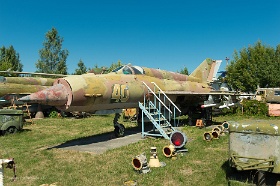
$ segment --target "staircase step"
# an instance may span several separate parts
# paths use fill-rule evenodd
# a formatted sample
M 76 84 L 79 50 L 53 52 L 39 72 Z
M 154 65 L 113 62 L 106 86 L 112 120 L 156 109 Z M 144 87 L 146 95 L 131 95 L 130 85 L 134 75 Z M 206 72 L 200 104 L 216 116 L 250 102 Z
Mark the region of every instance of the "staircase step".
M 146 100 L 144 96 L 144 98 L 145 102 L 143 103 L 139 102 L 139 107 L 149 120 L 153 123 L 154 127 L 154 130 L 157 130 L 160 134 L 160 136 L 165 137 L 163 138 L 169 139 L 169 135 L 175 130 L 173 127 L 165 117 L 167 115 L 169 120 L 170 119 L 175 112 L 175 105 L 153 81 L 152 84 L 154 84 L 154 90 L 152 90 L 144 81 L 143 83 L 146 87 L 148 90 L 148 94 L 153 94 L 155 99 L 151 100 Z M 147 135 L 155 135 L 150 133 L 145 132 L 144 127 L 144 119 L 142 119 L 142 136 Z M 170 103 L 173 104 L 174 108 L 174 113 L 170 109 Z M 164 114 L 160 113 L 162 112 L 164 108 Z M 181 111 L 177 108 L 177 110 Z M 168 103 L 166 101 L 167 99 Z
M 151 107 L 145 107 L 146 110 L 157 110 L 157 108 L 155 107 L 149 106 Z
M 169 125 L 161 125 L 161 127 L 167 128 L 171 128 L 173 126 Z
M 159 118 L 154 118 L 154 120 L 157 122 L 166 121 L 168 120 L 163 118 L 157 119 Z

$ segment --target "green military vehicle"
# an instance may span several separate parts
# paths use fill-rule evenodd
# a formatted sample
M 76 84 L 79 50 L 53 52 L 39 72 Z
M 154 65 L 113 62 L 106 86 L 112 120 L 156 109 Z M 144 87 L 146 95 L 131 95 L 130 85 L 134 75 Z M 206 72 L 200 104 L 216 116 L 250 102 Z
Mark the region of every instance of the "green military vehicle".
M 3 134 L 11 134 L 17 132 L 18 130 L 22 130 L 23 126 L 23 112 L 22 110 L 8 109 L 0 109 L 0 132 Z
M 268 172 L 276 174 L 280 174 L 280 120 L 243 120 L 238 122 L 228 121 L 229 125 L 229 161 L 231 166 L 236 168 L 238 171 L 251 170 L 258 170 L 258 176 L 259 185 L 266 185 L 260 183 L 265 183 L 265 176 L 264 172 Z
M 256 96 L 256 100 L 261 101 L 265 101 L 267 103 L 278 103 L 279 105 L 280 101 L 280 88 L 258 88 L 257 91 Z
M 271 116 L 280 116 L 280 88 L 258 88 L 257 91 L 256 96 L 256 100 L 261 101 L 263 101 L 267 103 L 268 109 L 268 115 Z

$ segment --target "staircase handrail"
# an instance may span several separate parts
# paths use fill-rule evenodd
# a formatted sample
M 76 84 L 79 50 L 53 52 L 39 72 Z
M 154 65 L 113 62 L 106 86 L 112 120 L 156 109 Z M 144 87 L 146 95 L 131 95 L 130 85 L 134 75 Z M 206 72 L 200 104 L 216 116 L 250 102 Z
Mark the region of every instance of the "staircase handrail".
M 154 82 L 150 82 L 153 84 L 160 90 L 160 92 L 164 94 L 164 95 L 171 104 L 181 113 L 181 111 L 174 103 L 164 92 L 164 91 L 161 90 L 159 86 L 158 88 L 158 85 Z
M 172 114 L 174 113 L 159 99 L 161 98 L 157 98 L 159 97 L 154 93 L 156 92 L 153 92 L 145 82 L 141 82 L 148 88 L 149 91 L 153 93 L 153 94 L 160 103 Z

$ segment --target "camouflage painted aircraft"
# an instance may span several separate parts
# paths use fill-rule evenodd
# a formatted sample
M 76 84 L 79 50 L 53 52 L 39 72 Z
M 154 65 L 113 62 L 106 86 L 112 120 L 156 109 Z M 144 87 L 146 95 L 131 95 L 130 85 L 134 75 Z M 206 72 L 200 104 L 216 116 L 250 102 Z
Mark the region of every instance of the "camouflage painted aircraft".
M 231 94 L 212 90 L 213 88 L 209 84 L 217 71 L 220 63 L 211 59 L 206 59 L 197 67 L 193 73 L 189 76 L 177 73 L 162 70 L 136 66 L 126 65 L 118 68 L 107 74 L 94 75 L 92 74 L 74 75 L 57 79 L 53 86 L 39 92 L 31 94 L 20 99 L 22 101 L 56 106 L 60 110 L 68 112 L 75 111 L 94 112 L 102 110 L 109 110 L 129 108 L 138 108 L 138 102 L 143 102 L 144 98 L 148 92 L 147 87 L 143 86 L 143 82 L 152 88 L 152 81 L 165 92 L 168 96 L 183 112 L 182 114 L 188 113 L 197 107 L 206 109 L 215 106 L 220 107 L 233 105 L 230 96 L 225 99 L 224 97 Z M 122 126 L 115 125 L 115 129 Z

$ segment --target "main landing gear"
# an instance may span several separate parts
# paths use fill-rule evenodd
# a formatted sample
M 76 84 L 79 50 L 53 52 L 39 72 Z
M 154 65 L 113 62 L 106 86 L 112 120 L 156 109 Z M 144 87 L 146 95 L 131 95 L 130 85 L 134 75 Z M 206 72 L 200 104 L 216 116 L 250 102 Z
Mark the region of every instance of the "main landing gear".
M 124 135 L 125 128 L 123 124 L 118 123 L 118 120 L 121 115 L 119 113 L 115 113 L 115 116 L 113 121 L 115 129 L 114 130 L 115 136 L 118 137 L 123 137 Z

